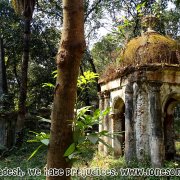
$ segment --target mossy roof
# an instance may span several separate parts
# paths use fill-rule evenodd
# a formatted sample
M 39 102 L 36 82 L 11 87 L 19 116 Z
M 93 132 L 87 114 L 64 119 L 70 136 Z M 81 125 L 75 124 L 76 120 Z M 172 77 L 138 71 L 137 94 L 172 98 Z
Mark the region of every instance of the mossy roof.
M 164 36 L 156 32 L 147 32 L 142 35 L 143 36 L 137 37 L 129 41 L 124 49 L 121 54 L 119 64 L 114 66 L 110 65 L 105 72 L 100 78 L 100 82 L 106 82 L 114 79 L 118 76 L 122 76 L 124 71 L 130 67 L 138 67 L 146 65 L 166 64 L 173 65 L 180 65 L 180 45 L 174 40 L 167 36 Z
M 128 43 L 125 49 L 122 53 L 122 60 L 125 65 L 134 64 L 132 65 L 137 65 L 151 63 L 162 63 L 175 64 L 179 64 L 179 62 L 176 55 L 176 51 L 180 48 L 177 42 L 174 40 L 166 36 L 163 36 L 156 32 L 147 32 L 141 36 L 133 39 Z

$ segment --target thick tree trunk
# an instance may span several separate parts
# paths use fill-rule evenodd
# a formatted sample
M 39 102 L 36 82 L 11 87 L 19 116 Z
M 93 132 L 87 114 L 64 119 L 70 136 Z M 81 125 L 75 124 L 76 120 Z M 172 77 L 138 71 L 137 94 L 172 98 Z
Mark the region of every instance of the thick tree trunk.
M 25 19 L 24 26 L 24 47 L 22 60 L 21 71 L 21 80 L 20 87 L 19 102 L 18 106 L 19 108 L 18 113 L 18 117 L 16 127 L 16 132 L 20 133 L 20 135 L 23 128 L 24 128 L 24 124 L 26 111 L 26 104 L 27 88 L 27 84 L 28 76 L 27 78 L 28 70 L 29 54 L 30 44 L 29 46 L 30 40 L 30 21 L 29 19 Z M 20 140 L 19 138 L 18 140 Z
M 57 67 L 58 71 L 57 84 L 55 90 L 53 108 L 51 118 L 51 123 L 50 142 L 48 150 L 47 167 L 47 174 L 50 168 L 64 169 L 64 176 L 47 176 L 47 180 L 64 179 L 69 179 L 71 178 L 65 175 L 65 169 L 71 167 L 71 163 L 65 159 L 64 154 L 68 147 L 72 142 L 72 121 L 74 117 L 74 107 L 76 99 L 77 81 L 79 70 L 80 62 L 82 58 L 85 46 L 84 34 L 83 13 L 83 0 L 63 0 L 63 30 L 60 45 L 58 52 L 57 59 Z

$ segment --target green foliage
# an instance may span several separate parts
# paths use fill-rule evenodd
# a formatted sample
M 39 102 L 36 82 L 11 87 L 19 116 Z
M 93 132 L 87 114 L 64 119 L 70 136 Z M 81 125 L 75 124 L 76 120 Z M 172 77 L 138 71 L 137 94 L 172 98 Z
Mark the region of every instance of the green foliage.
M 36 155 L 34 159 L 33 157 L 30 161 L 26 160 L 28 159 L 30 152 L 31 154 L 33 150 L 36 149 L 38 144 L 34 143 L 27 143 L 25 140 L 20 148 L 13 147 L 10 151 L 5 151 L 3 158 L 1 155 L 1 158 L 0 169 L 4 169 L 5 167 L 14 169 L 12 168 L 20 167 L 20 169 L 26 174 L 22 177 L 8 176 L 2 176 L 2 174 L 0 180 L 18 180 L 22 179 L 27 180 L 45 180 L 44 171 L 44 167 L 46 163 L 47 147 L 46 149 L 44 145 Z M 42 174 L 39 176 L 29 176 L 28 171 L 27 173 L 28 168 L 38 168 L 41 170 Z M 26 141 L 28 137 L 32 135 L 32 133 L 28 133 L 28 131 L 25 131 L 25 139 Z
M 82 91 L 85 87 L 88 87 L 88 85 L 94 82 L 97 82 L 94 80 L 100 76 L 96 73 L 90 71 L 86 71 L 85 73 L 84 71 L 84 74 L 79 76 L 78 79 L 77 83 L 78 89 L 79 87 Z
M 68 148 L 64 154 L 64 156 L 69 156 L 75 151 L 76 147 L 75 148 L 75 143 L 72 143 Z
M 78 108 L 80 103 L 81 103 L 81 99 L 82 101 L 86 98 L 83 99 L 83 98 L 84 93 L 86 97 L 87 90 L 88 91 L 92 91 L 90 92 L 94 91 L 92 89 L 95 87 L 92 85 L 96 83 L 96 79 L 100 76 L 96 73 L 92 72 L 88 70 L 83 73 L 83 75 L 80 75 L 78 78 L 77 82 L 78 92 L 77 100 L 78 102 L 77 104 Z M 55 85 L 49 82 L 47 83 L 42 83 L 42 87 L 48 87 L 45 89 L 54 89 L 55 87 Z M 53 76 L 53 78 L 56 78 L 57 76 L 57 70 L 56 70 L 51 73 Z M 80 105 L 81 108 L 83 106 L 81 105 Z
M 93 115 L 94 116 L 88 115 L 85 114 L 89 111 L 90 111 L 90 106 L 87 106 L 76 110 L 76 114 L 75 119 L 73 123 L 73 137 L 74 143 L 72 143 L 65 153 L 64 155 L 70 158 L 70 159 L 76 154 L 81 152 L 77 151 L 77 146 L 87 140 L 88 140 L 94 144 L 96 144 L 99 139 L 98 135 L 99 137 L 106 134 L 108 132 L 102 132 L 99 134 L 95 133 L 91 134 L 86 137 L 85 134 L 87 130 L 92 129 L 93 126 L 99 124 L 99 120 L 100 116 L 102 116 L 106 115 L 109 111 L 108 109 L 101 114 L 99 110 L 96 110 Z M 95 78 L 97 78 L 99 74 L 88 71 L 85 71 L 83 75 L 79 76 L 77 84 L 78 87 L 81 91 L 81 93 L 84 89 L 89 87 L 89 84 L 91 84 L 95 82 Z M 49 141 L 49 134 L 43 133 L 38 133 L 32 132 L 36 134 L 35 139 L 28 140 L 28 142 L 34 142 L 43 143 L 44 145 L 48 145 Z M 38 147 L 31 155 L 29 158 L 30 159 L 35 155 L 42 146 L 42 144 L 38 146 Z M 54 88 L 54 85 L 51 83 L 43 83 L 43 87 L 50 87 Z M 51 73 L 56 77 L 57 75 L 57 70 L 56 70 Z
M 136 6 L 136 10 L 138 13 L 142 12 L 142 10 L 145 6 L 146 5 L 146 1 L 142 3 L 140 3 Z
M 90 106 L 86 107 L 85 107 L 78 109 L 77 109 L 75 118 L 73 122 L 73 143 L 69 146 L 64 154 L 64 156 L 70 158 L 68 159 L 73 159 L 76 155 L 82 153 L 81 149 L 84 143 L 89 142 L 93 144 L 97 144 L 99 141 L 103 143 L 108 146 L 101 138 L 103 136 L 109 136 L 111 135 L 107 132 L 109 131 L 95 132 L 93 130 L 93 126 L 98 124 L 101 123 L 100 119 L 104 116 L 108 114 L 110 110 L 109 108 L 105 110 L 102 112 L 98 109 L 91 115 L 87 113 L 90 112 Z M 32 143 L 38 143 L 40 144 L 33 152 L 28 159 L 28 160 L 32 158 L 38 151 L 41 147 L 46 146 L 48 146 L 49 142 L 49 134 L 44 132 L 36 133 L 38 132 L 29 131 L 36 135 L 35 136 L 34 138 L 27 141 L 27 142 Z
M 177 161 L 165 161 L 165 168 L 179 168 L 180 167 L 180 163 Z
M 29 157 L 28 160 L 30 160 L 38 151 L 43 145 L 42 144 L 38 146 Z
M 98 73 L 99 73 L 103 72 L 106 65 L 110 63 L 115 63 L 117 58 L 120 54 L 120 50 L 122 46 L 122 43 L 120 38 L 118 38 L 117 33 L 110 33 L 112 34 L 108 34 L 102 38 L 100 42 L 95 43 L 91 51 L 93 59 L 97 69 Z
M 90 166 L 93 167 L 98 167 L 102 169 L 118 168 L 124 168 L 126 167 L 125 158 L 123 156 L 119 158 L 114 158 L 114 157 L 109 155 L 104 158 L 104 155 L 99 152 L 96 152 L 94 156 L 94 157 L 90 163 Z
M 143 16 L 151 14 L 155 16 L 159 19 L 157 24 L 154 30 L 163 34 L 167 33 L 173 36 L 173 38 L 178 38 L 179 26 L 179 21 L 180 13 L 178 5 L 173 10 L 168 5 L 169 1 L 164 0 L 160 1 L 134 0 L 136 1 L 122 1 L 118 3 L 114 0 L 112 4 L 107 2 L 107 8 L 109 13 L 113 20 L 112 33 L 108 34 L 102 38 L 99 42 L 95 43 L 91 51 L 95 64 L 99 73 L 104 72 L 104 67 L 108 64 L 115 64 L 120 60 L 121 52 L 120 54 L 121 49 L 128 43 L 131 38 L 138 36 L 143 32 L 141 31 L 146 31 L 147 29 L 141 26 L 141 21 Z M 171 0 L 171 4 L 174 5 L 175 1 L 173 3 Z
M 84 71 L 84 74 L 79 76 L 78 79 L 77 83 L 77 87 L 81 89 L 81 90 L 85 90 L 83 89 L 88 88 L 88 85 L 97 81 L 94 80 L 100 76 L 96 73 L 90 71 L 86 71 L 85 73 Z M 55 86 L 51 83 L 43 83 L 42 87 L 47 87 L 54 88 Z M 57 70 L 56 70 L 52 72 L 54 78 L 58 77 L 57 76 Z
M 50 134 L 48 133 L 42 132 L 38 133 L 33 131 L 29 131 L 32 132 L 34 135 L 35 133 L 35 135 L 34 139 L 27 140 L 27 142 L 32 143 L 40 143 L 40 144 L 33 152 L 29 157 L 28 160 L 30 160 L 38 151 L 42 146 L 43 148 L 43 145 L 48 146 L 49 142 L 49 140 Z
M 89 142 L 93 144 L 97 144 L 100 141 L 104 143 L 104 144 L 108 146 L 101 138 L 103 136 L 109 136 L 109 135 L 108 131 L 96 132 L 93 131 L 93 129 L 94 125 L 98 125 L 102 122 L 99 120 L 103 118 L 102 117 L 108 114 L 110 110 L 109 108 L 105 110 L 102 112 L 98 109 L 91 115 L 89 115 L 90 109 L 92 107 L 88 106 L 86 107 L 85 107 L 78 109 L 76 113 L 76 117 L 74 121 L 73 122 L 73 142 L 69 147 L 64 154 L 64 156 L 70 158 L 68 159 L 72 159 L 76 157 L 78 153 L 79 154 L 82 153 L 81 147 L 82 147 L 84 143 Z
M 5 112 L 7 112 L 7 107 L 8 109 L 8 111 L 13 111 L 14 109 L 13 98 L 11 94 L 10 96 L 10 92 L 9 94 L 2 94 L 0 97 L 0 113 Z
M 31 25 L 31 47 L 29 68 L 28 75 L 28 85 L 27 104 L 29 112 L 34 112 L 43 106 L 48 106 L 52 102 L 53 96 L 53 92 L 52 88 L 42 88 L 42 84 L 45 82 L 55 84 L 55 80 L 50 74 L 56 68 L 55 61 L 55 57 L 57 50 L 57 46 L 60 36 L 60 30 L 53 26 L 52 26 L 51 22 L 54 21 L 54 16 L 51 14 L 47 14 L 51 11 L 55 11 L 56 7 L 47 10 L 46 8 L 49 8 L 49 6 L 56 5 L 55 0 L 52 1 L 52 3 L 44 3 L 43 1 L 39 1 L 39 6 L 38 13 L 34 13 L 33 18 L 33 22 Z M 13 95 L 16 102 L 15 105 L 19 103 L 17 102 L 19 92 L 21 64 L 23 47 L 23 38 L 21 38 L 23 33 L 23 22 L 20 18 L 14 11 L 11 5 L 10 1 L 2 0 L 0 3 L 0 13 L 1 11 L 0 20 L 0 33 L 3 38 L 4 42 L 6 65 L 8 85 L 8 89 Z M 57 3 L 61 5 L 61 2 L 57 2 Z
M 51 83 L 43 83 L 42 87 L 47 87 L 54 88 L 55 86 Z
M 57 76 L 57 70 L 56 70 L 52 72 L 53 77 L 56 78 Z

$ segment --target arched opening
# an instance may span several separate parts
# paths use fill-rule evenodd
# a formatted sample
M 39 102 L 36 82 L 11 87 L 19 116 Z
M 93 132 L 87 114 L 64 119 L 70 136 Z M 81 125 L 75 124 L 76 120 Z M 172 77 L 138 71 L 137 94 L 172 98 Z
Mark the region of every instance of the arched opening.
M 114 100 L 113 111 L 113 132 L 120 132 L 120 134 L 114 136 L 112 145 L 114 149 L 114 156 L 119 157 L 117 156 L 122 156 L 124 154 L 125 140 L 125 115 L 124 117 L 125 109 L 125 105 L 123 99 L 119 97 Z
M 164 112 L 165 112 L 164 123 L 164 138 L 165 152 L 165 156 L 166 160 L 168 160 L 179 159 L 180 157 L 180 96 L 174 95 L 170 97 L 169 97 L 165 105 Z
M 179 158 L 178 159 L 180 162 L 180 102 L 179 100 L 174 110 L 174 121 L 175 137 L 175 147 L 176 153 L 175 158 Z

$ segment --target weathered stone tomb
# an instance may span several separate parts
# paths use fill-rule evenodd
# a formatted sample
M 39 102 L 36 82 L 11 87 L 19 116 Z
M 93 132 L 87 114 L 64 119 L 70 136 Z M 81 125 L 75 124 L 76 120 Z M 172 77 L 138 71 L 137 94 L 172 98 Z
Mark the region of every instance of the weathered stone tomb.
M 127 163 L 137 159 L 140 163 L 149 159 L 153 167 L 162 167 L 165 159 L 173 159 L 175 155 L 175 137 L 173 121 L 174 108 L 180 101 L 180 47 L 176 41 L 168 37 L 162 35 L 150 29 L 139 37 L 132 39 L 127 45 L 121 56 L 121 62 L 119 67 L 108 72 L 101 77 L 99 81 L 102 90 L 99 93 L 99 105 L 101 110 L 111 107 L 111 113 L 104 118 L 99 126 L 99 131 L 106 130 L 112 132 L 121 131 L 125 131 L 120 137 L 116 136 L 113 139 L 109 138 L 104 138 L 105 142 L 111 145 L 114 149 L 114 156 L 118 157 L 124 154 Z M 105 156 L 109 153 L 107 147 L 100 143 L 99 146 L 99 151 L 103 152 Z

